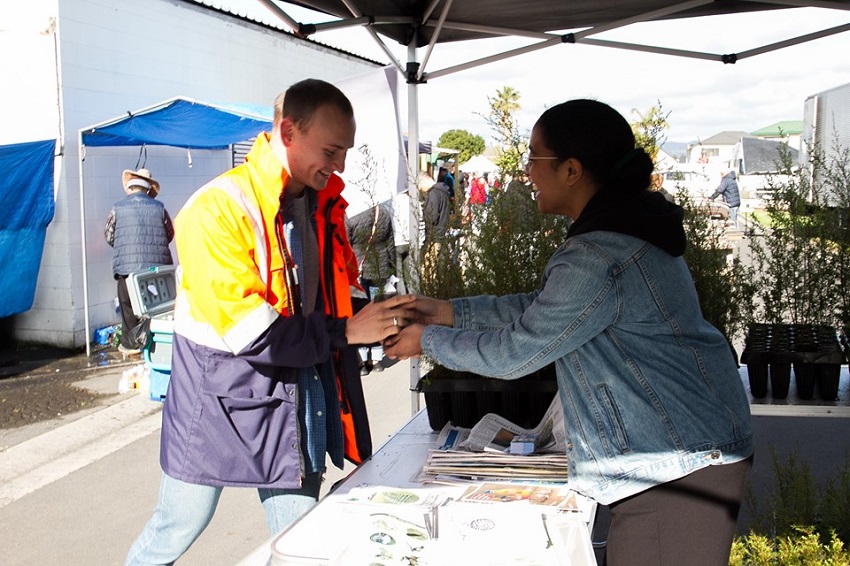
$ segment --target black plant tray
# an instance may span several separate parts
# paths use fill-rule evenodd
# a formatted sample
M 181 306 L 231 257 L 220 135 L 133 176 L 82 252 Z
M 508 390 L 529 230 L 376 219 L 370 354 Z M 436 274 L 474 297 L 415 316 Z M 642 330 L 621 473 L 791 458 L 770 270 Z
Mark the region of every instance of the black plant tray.
M 751 392 L 754 398 L 766 397 L 769 377 L 772 397 L 779 399 L 787 398 L 789 389 L 791 369 L 793 365 L 798 397 L 805 400 L 813 398 L 816 384 L 819 395 L 823 400 L 836 400 L 838 393 L 838 385 L 841 365 L 847 360 L 839 342 L 835 327 L 814 325 L 768 324 L 754 324 L 749 328 L 741 361 L 747 365 Z
M 495 413 L 524 428 L 532 428 L 539 423 L 557 392 L 557 384 L 553 366 L 516 380 L 506 380 L 487 378 L 474 374 L 452 371 L 438 366 L 418 381 L 416 390 L 424 394 L 429 423 L 433 430 L 439 431 L 449 422 L 462 428 L 471 428 L 486 414 Z

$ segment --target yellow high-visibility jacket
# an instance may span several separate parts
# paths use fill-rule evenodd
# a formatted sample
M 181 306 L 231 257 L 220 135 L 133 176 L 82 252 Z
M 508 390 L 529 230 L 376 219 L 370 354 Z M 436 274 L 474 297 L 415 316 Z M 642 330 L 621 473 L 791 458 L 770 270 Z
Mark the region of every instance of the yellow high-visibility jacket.
M 287 278 L 294 266 L 287 265 L 274 222 L 288 174 L 272 150 L 267 133 L 259 136 L 245 163 L 221 175 L 194 193 L 175 219 L 176 242 L 181 269 L 175 315 L 171 377 L 163 415 L 161 463 L 167 474 L 184 481 L 209 485 L 298 487 L 302 475 L 297 412 L 297 379 L 300 368 L 332 364 L 335 371 L 347 457 L 357 463 L 371 453 L 368 424 L 354 347 L 347 347 L 344 319 L 352 314 L 350 285 L 357 282 L 357 264 L 343 225 L 346 204 L 341 194 L 344 184 L 336 174 L 317 195 L 316 227 L 320 259 L 320 303 L 324 308 L 305 317 L 297 314 Z M 341 457 L 333 462 L 342 468 Z

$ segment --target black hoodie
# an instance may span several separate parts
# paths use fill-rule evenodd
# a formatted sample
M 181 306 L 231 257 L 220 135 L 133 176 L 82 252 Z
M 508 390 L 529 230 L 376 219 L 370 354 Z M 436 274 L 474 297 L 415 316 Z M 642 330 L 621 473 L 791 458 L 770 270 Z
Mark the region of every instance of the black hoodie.
M 666 200 L 662 194 L 646 190 L 637 192 L 625 193 L 606 191 L 599 191 L 590 200 L 568 231 L 567 238 L 598 230 L 615 232 L 629 235 L 653 244 L 673 256 L 682 256 L 686 246 L 686 239 L 683 224 L 684 210 L 679 206 Z

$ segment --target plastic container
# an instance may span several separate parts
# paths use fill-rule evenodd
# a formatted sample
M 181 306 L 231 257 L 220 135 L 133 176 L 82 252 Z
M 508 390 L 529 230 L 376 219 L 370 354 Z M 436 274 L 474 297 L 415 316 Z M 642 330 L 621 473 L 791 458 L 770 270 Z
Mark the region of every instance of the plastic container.
M 151 400 L 162 402 L 166 399 L 168 385 L 170 380 L 170 371 L 160 371 L 153 369 L 149 369 L 150 387 L 150 391 L 149 396 Z
M 437 368 L 419 380 L 416 390 L 424 394 L 429 423 L 433 431 L 439 431 L 449 422 L 464 428 L 472 428 L 486 413 L 495 413 L 524 428 L 530 428 L 537 425 L 557 392 L 557 382 L 551 366 L 534 374 L 513 380 L 486 378 L 474 374 L 453 372 L 442 368 Z
M 840 367 L 845 361 L 845 355 L 834 327 L 820 325 L 754 324 L 749 328 L 741 361 L 747 364 L 751 393 L 754 398 L 761 398 L 767 395 L 768 374 L 772 397 L 783 400 L 789 395 L 790 381 L 790 369 L 793 365 L 798 398 L 805 400 L 813 399 L 815 387 L 823 400 L 836 400 L 838 393 Z

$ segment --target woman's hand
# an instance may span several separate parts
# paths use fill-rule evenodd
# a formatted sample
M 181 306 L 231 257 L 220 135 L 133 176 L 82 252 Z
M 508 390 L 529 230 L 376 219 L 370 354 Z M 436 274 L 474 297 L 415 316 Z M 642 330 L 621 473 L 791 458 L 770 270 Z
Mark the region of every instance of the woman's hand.
M 345 333 L 348 344 L 370 344 L 383 341 L 388 337 L 393 336 L 399 332 L 416 314 L 410 307 L 415 299 L 416 295 L 399 295 L 380 302 L 371 302 L 353 316 L 347 320 Z
M 421 342 L 421 338 L 424 328 L 422 324 L 411 324 L 393 336 L 386 339 L 383 343 L 384 353 L 391 359 L 400 359 L 405 360 L 411 357 L 416 358 L 420 357 L 422 353 Z
M 451 302 L 447 300 L 439 300 L 424 296 L 416 295 L 413 303 L 407 307 L 415 312 L 415 321 L 421 324 L 426 325 L 432 324 L 452 327 L 454 324 L 454 315 Z

